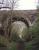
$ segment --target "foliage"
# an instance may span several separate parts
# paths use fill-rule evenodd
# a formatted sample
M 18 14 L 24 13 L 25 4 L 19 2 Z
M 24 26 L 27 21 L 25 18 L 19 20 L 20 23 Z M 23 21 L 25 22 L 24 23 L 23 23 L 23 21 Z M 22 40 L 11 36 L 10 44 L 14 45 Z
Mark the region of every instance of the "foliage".
M 9 43 L 8 39 L 3 36 L 0 35 L 0 45 L 1 43 L 0 48 L 2 44 L 3 45 L 6 47 L 8 47 L 10 43 Z
M 16 43 L 14 41 L 11 43 L 11 47 L 8 47 L 8 50 L 16 50 Z
M 28 42 L 25 47 L 25 50 L 31 50 L 32 48 L 32 41 L 30 42 Z
M 32 50 L 39 50 L 39 14 L 37 14 L 37 19 L 33 26 L 32 27 L 31 31 L 32 35 Z
M 14 42 L 10 42 L 8 41 L 10 40 L 5 37 L 0 35 L 0 48 L 3 47 L 5 47 L 2 49 L 12 50 L 16 50 L 16 43 Z
M 32 27 L 31 32 L 32 32 L 32 36 L 33 34 L 36 39 L 38 37 L 39 39 L 39 17 L 37 15 L 37 20 L 36 21 Z

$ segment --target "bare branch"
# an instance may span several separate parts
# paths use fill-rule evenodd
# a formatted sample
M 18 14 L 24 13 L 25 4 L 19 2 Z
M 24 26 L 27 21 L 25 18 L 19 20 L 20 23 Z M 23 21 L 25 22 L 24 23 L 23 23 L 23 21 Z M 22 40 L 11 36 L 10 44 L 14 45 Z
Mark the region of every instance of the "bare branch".
M 13 10 L 16 5 L 16 3 L 19 1 L 17 0 L 9 0 L 9 1 L 11 5 L 11 9 Z

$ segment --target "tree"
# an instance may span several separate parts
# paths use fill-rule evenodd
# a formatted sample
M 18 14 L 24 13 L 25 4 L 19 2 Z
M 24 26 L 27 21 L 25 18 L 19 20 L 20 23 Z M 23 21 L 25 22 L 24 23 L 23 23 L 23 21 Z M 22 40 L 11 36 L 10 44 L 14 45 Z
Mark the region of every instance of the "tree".
M 11 6 L 10 5 L 11 9 L 11 14 L 13 14 L 14 6 L 15 8 L 16 4 L 19 0 L 9 0 L 9 2 Z M 11 18 L 11 24 L 12 22 L 12 16 L 14 15 L 11 15 L 10 20 Z
M 17 4 L 16 3 L 20 0 L 9 0 L 9 2 L 11 5 L 11 9 L 12 11 Z
M 32 35 L 32 50 L 39 50 L 39 14 L 37 14 L 37 18 L 38 18 L 32 27 L 31 31 Z

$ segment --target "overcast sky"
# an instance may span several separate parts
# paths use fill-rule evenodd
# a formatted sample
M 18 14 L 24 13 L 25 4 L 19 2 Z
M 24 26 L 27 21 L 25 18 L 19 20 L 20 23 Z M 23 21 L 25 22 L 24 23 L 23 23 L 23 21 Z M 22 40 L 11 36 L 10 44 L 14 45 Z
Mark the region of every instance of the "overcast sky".
M 38 0 L 19 0 L 18 5 L 18 7 L 14 9 L 21 10 L 19 9 L 23 10 L 27 10 L 25 9 L 29 10 L 32 9 L 36 9 L 37 4 Z
M 13 9 L 18 10 L 27 10 L 36 9 L 37 4 L 38 0 L 19 0 L 17 3 L 16 7 Z M 8 3 L 10 7 L 10 5 L 9 0 L 7 1 L 8 0 L 4 0 L 4 4 L 5 2 L 4 6 L 6 6 L 6 2 L 8 2 L 7 5 Z M 1 3 L 3 1 L 1 0 L 0 0 Z M 2 6 L 1 4 L 0 6 Z

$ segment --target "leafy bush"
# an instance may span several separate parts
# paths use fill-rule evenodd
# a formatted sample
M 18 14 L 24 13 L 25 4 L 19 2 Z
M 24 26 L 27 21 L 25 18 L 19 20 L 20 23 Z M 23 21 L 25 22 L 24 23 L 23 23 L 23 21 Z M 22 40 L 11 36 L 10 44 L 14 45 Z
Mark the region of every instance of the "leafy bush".
M 1 45 L 0 44 L 0 48 L 1 46 L 2 45 L 7 46 L 9 45 L 9 43 L 8 39 L 3 36 L 0 35 L 0 43 Z
M 32 42 L 28 42 L 25 48 L 25 50 L 31 50 L 32 48 Z
M 37 17 L 37 20 L 32 27 L 31 31 L 32 35 L 32 50 L 39 50 L 39 17 Z

